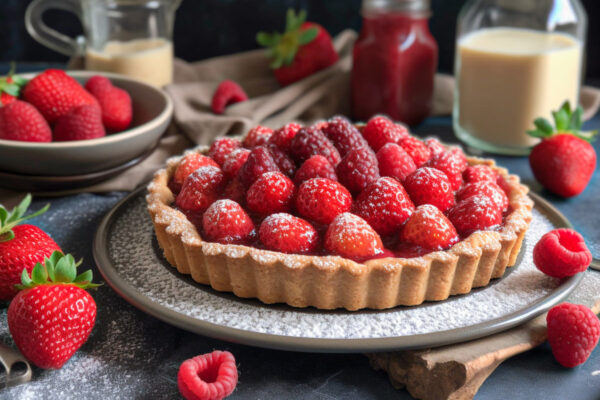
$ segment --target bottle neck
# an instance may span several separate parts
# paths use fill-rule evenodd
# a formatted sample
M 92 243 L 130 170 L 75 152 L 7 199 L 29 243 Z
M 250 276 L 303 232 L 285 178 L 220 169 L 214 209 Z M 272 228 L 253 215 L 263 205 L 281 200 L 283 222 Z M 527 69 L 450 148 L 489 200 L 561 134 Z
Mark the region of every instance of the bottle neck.
M 362 5 L 362 14 L 366 17 L 383 13 L 390 14 L 403 14 L 415 18 L 427 18 L 431 15 L 430 4 L 430 0 L 363 0 Z

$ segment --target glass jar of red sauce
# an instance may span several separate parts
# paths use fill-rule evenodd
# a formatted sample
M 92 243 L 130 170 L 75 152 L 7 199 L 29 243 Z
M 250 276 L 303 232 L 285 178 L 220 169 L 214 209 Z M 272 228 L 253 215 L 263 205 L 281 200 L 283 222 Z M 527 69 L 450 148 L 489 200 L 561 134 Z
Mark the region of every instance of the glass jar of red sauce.
M 363 25 L 358 39 L 353 48 L 353 66 L 351 78 L 351 97 L 353 118 L 357 120 L 366 120 L 377 114 L 385 114 L 394 119 L 410 125 L 418 124 L 430 114 L 433 101 L 434 78 L 437 67 L 438 47 L 428 28 L 428 19 L 430 15 L 430 0 L 363 0 L 362 12 L 363 16 Z

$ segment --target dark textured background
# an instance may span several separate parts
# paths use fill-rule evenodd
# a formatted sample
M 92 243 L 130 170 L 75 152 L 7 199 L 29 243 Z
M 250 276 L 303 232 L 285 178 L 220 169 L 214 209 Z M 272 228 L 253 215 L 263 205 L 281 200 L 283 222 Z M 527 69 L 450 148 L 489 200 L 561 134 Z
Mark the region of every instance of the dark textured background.
M 290 7 L 307 10 L 310 20 L 321 23 L 333 34 L 347 28 L 360 29 L 361 21 L 359 11 L 362 0 L 184 0 L 177 14 L 175 30 L 175 52 L 177 56 L 190 61 L 256 48 L 254 37 L 259 30 L 280 30 L 283 26 L 285 10 Z M 0 36 L 0 61 L 66 61 L 65 57 L 46 48 L 34 41 L 28 34 L 24 25 L 25 9 L 32 0 L 0 0 L 0 25 L 2 29 Z M 440 71 L 452 71 L 456 17 L 465 0 L 432 0 L 433 16 L 430 23 L 431 29 L 440 47 Z M 590 19 L 587 45 L 588 63 L 587 76 L 593 78 L 600 78 L 600 25 L 595 23 L 595 16 L 600 16 L 600 0 L 582 0 Z M 47 23 L 63 32 L 73 36 L 81 33 L 81 26 L 75 16 L 59 11 L 49 11 L 46 16 Z

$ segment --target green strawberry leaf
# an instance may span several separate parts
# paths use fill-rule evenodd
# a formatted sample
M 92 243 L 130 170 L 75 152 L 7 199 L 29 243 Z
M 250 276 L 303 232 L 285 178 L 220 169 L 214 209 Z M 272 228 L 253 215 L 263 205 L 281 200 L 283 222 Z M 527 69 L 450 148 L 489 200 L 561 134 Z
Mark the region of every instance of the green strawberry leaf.
M 4 207 L 0 206 L 0 226 L 4 225 L 8 216 L 8 212 Z
M 569 130 L 574 131 L 582 130 L 581 129 L 582 125 L 583 113 L 583 108 L 579 105 L 576 110 L 572 113 L 569 123 Z
M 554 129 L 551 124 L 547 119 L 543 118 L 537 118 L 534 122 L 534 124 L 538 130 L 547 136 L 550 136 L 554 131 Z
M 279 34 L 276 33 L 270 34 L 266 32 L 258 32 L 256 36 L 256 40 L 258 44 L 264 47 L 272 47 L 276 45 L 279 40 Z
M 548 137 L 549 135 L 542 131 L 538 129 L 536 130 L 529 130 L 528 129 L 527 134 L 533 137 L 542 138 Z
M 22 285 L 17 285 L 19 286 L 28 287 L 32 286 L 33 283 L 28 274 L 26 268 L 24 268 L 21 275 L 21 281 Z
M 299 44 L 302 45 L 308 44 L 316 38 L 318 34 L 318 29 L 314 27 L 310 28 L 303 31 L 302 32 L 299 37 Z
M 31 274 L 32 279 L 35 284 L 43 284 L 48 283 L 48 274 L 45 267 L 40 263 L 38 261 L 34 267 L 32 271 L 32 276 Z
M 76 268 L 73 262 L 69 262 L 72 260 L 72 255 L 70 260 L 69 257 L 65 256 L 59 260 L 55 266 L 54 274 L 55 276 L 54 282 L 58 282 L 67 283 L 73 282 L 76 276 Z
M 82 273 L 75 278 L 73 282 L 80 283 L 87 283 L 91 282 L 93 275 L 91 270 L 86 270 L 86 271 Z
M 13 83 L 11 84 L 6 84 L 2 85 L 2 92 L 9 94 L 13 96 L 18 97 L 20 92 L 20 88 L 17 84 Z
M 553 117 L 554 117 L 556 128 L 556 130 L 560 132 L 565 131 L 569 128 L 570 116 L 570 115 L 566 109 L 562 108 L 557 111 L 552 112 Z

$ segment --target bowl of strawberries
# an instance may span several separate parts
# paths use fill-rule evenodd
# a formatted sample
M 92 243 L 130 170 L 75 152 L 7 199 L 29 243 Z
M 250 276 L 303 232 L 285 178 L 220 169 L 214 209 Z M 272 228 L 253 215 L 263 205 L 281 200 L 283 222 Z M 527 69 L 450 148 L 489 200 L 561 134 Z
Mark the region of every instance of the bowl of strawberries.
M 67 71 L 50 69 L 37 73 L 21 74 L 0 79 L 0 103 L 0 171 L 29 176 L 71 176 L 95 173 L 122 165 L 150 151 L 155 146 L 171 121 L 173 110 L 172 101 L 163 91 L 142 82 L 114 74 L 85 71 Z

